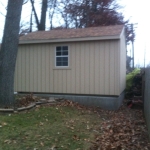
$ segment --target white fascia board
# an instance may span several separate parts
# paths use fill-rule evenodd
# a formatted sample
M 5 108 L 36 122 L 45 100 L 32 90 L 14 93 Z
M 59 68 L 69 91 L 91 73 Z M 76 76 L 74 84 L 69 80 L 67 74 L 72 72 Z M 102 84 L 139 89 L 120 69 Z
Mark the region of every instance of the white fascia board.
M 125 28 L 124 26 L 120 35 L 120 39 L 122 36 L 125 36 Z
M 77 38 L 58 39 L 43 40 L 25 40 L 19 41 L 19 44 L 28 44 L 43 43 L 51 43 L 66 42 L 71 42 L 86 41 L 90 41 L 103 40 L 107 40 L 120 39 L 120 35 L 116 35 L 114 36 L 107 36 L 95 37 L 91 37 Z

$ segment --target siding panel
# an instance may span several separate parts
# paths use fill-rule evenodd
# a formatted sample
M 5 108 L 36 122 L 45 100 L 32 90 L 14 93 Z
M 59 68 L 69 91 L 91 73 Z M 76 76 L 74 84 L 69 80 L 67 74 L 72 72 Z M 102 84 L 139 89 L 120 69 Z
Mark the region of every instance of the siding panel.
M 94 60 L 95 62 L 94 66 L 95 72 L 94 76 L 95 74 L 95 79 L 94 81 L 95 83 L 94 82 L 95 88 L 94 87 L 95 94 L 100 94 L 100 89 L 99 91 L 100 87 L 100 76 L 99 78 L 100 72 L 100 53 L 99 42 L 95 42 L 95 54 L 94 52 L 95 58 Z
M 85 92 L 85 79 L 84 81 L 85 75 L 85 66 L 84 62 L 85 58 L 85 49 L 84 48 L 85 44 L 83 43 L 79 44 L 81 45 L 81 55 L 80 59 L 81 71 L 81 92 L 80 90 L 81 94 L 84 94 Z
M 90 84 L 89 82 L 89 87 L 90 91 L 89 94 L 95 94 L 95 84 L 94 86 L 95 82 L 94 83 L 95 77 L 94 79 L 95 75 L 95 66 L 94 68 L 95 64 L 95 56 L 94 58 L 95 54 L 95 47 L 94 42 L 91 42 L 90 45 L 89 56 L 90 54 L 89 58 L 90 62 L 89 60 L 89 67 L 90 71 L 89 69 L 90 75 L 89 80 Z
M 100 89 L 98 90 L 100 90 L 100 94 L 102 95 L 106 94 L 104 93 L 105 89 L 105 83 L 104 85 L 105 81 L 105 67 L 104 69 L 105 65 L 104 67 L 105 55 L 105 47 L 104 42 L 100 42 L 99 44 L 100 52 L 100 68 L 99 81 L 100 81 L 99 84 Z
M 80 77 L 81 79 L 80 71 L 81 73 L 80 68 L 80 56 L 81 58 L 80 51 L 80 44 L 76 44 L 76 46 L 75 53 L 76 51 L 75 57 L 76 55 L 75 60 L 76 58 L 75 63 L 76 65 L 75 70 L 76 76 L 75 74 L 76 80 L 76 84 L 75 89 L 76 93 L 80 93 L 81 89 L 80 90 L 81 85 L 80 87 L 81 82 Z
M 42 81 L 42 60 L 41 55 L 42 57 L 41 45 L 38 45 L 37 50 L 38 55 L 37 60 L 37 65 L 38 67 L 37 68 L 38 80 L 37 79 L 38 85 L 38 92 L 42 91 L 42 83 L 41 85 Z
M 115 59 L 115 43 L 113 40 L 110 44 L 110 53 L 109 57 L 110 63 L 110 73 L 108 74 L 110 74 L 109 78 L 110 86 L 110 93 L 108 94 L 113 95 L 115 94 L 114 86 L 115 74 L 115 62 L 114 57 Z
M 15 88 L 17 91 L 32 92 L 44 92 L 57 93 L 80 94 L 115 95 L 119 95 L 120 87 L 122 88 L 121 81 L 124 77 L 122 72 L 122 79 L 118 80 L 120 77 L 121 71 L 119 67 L 121 61 L 122 65 L 124 62 L 119 59 L 120 55 L 124 55 L 124 52 L 120 53 L 119 52 L 120 45 L 118 40 L 114 40 L 112 41 L 104 41 L 82 42 L 61 43 L 45 44 L 38 44 L 24 45 L 20 45 L 18 54 L 16 67 Z M 61 69 L 55 68 L 55 48 L 59 45 L 68 45 L 69 49 L 69 68 L 65 69 L 59 68 Z
M 76 65 L 75 60 L 76 62 L 76 53 L 75 48 L 76 50 L 76 45 L 74 42 L 71 47 L 70 45 L 71 56 L 70 60 L 71 58 L 71 81 L 70 79 L 71 87 L 71 93 L 76 93 L 76 72 L 75 71 Z
M 37 47 L 35 44 L 33 47 L 32 45 L 33 53 L 33 62 L 34 66 L 33 71 L 34 76 L 33 80 L 33 84 L 34 90 L 32 91 L 37 92 L 38 92 L 38 85 L 39 87 L 38 82 L 39 78 L 38 77 L 38 66 L 39 68 L 38 63 L 38 52 Z
M 50 74 L 50 53 L 49 46 L 47 43 L 45 50 L 46 48 L 46 51 L 45 56 L 46 54 L 45 59 L 45 85 L 46 83 L 45 87 L 46 89 L 45 90 L 46 92 L 50 92 L 50 75 L 52 77 Z
M 54 93 L 57 93 L 58 91 L 58 80 L 57 77 L 58 79 L 57 74 L 58 76 L 57 70 L 52 71 L 54 72 Z
M 30 91 L 33 92 L 34 90 L 34 82 L 33 84 L 34 78 L 34 62 L 33 58 L 34 54 L 34 50 L 30 47 L 28 47 L 29 53 L 29 60 L 30 64 L 29 67 L 30 65 L 29 75 L 29 79 L 30 83 L 29 81 Z
M 15 71 L 15 76 L 16 74 L 17 78 L 15 81 L 16 81 L 15 84 L 17 84 L 16 87 L 15 91 L 18 91 L 18 88 L 21 92 L 22 90 L 22 68 L 21 70 L 22 66 L 22 60 L 21 62 L 22 57 L 21 56 L 22 52 L 20 51 L 18 51 L 17 60 L 16 65 L 17 67 Z
M 85 70 L 84 74 L 85 72 L 84 76 L 85 90 L 85 94 L 89 94 L 90 92 L 90 70 L 89 65 L 90 67 L 90 60 L 89 62 L 90 58 L 90 48 L 89 50 L 90 44 L 88 43 L 86 43 L 84 49 L 85 49 L 84 56 L 85 54 L 84 60 L 84 64 Z
M 109 59 L 109 54 L 110 50 L 109 52 L 110 46 L 109 45 L 110 43 L 109 42 L 105 42 L 105 59 L 104 63 L 105 73 L 105 87 L 104 85 L 105 89 L 105 93 L 104 91 L 105 95 L 109 94 L 109 89 L 110 91 L 109 87 L 109 83 L 110 69 L 109 64 L 110 66 Z
M 63 70 L 57 70 L 57 78 L 58 82 L 57 86 L 59 93 L 63 93 Z
M 66 84 L 67 88 L 67 93 L 71 93 L 71 70 L 66 70 L 67 82 L 67 86 Z
M 43 47 L 40 48 L 42 49 L 43 48 L 44 49 L 40 52 L 42 52 L 41 55 L 41 87 L 42 87 L 41 91 L 44 92 L 46 91 L 46 68 L 45 70 L 46 66 L 45 68 L 46 64 L 46 47 L 44 44 Z
M 23 91 L 26 91 L 26 71 L 29 71 L 27 70 L 26 69 L 26 56 L 25 49 L 26 51 L 26 46 L 25 46 L 22 51 L 21 56 L 21 64 L 22 62 L 21 72 L 22 76 L 21 74 L 21 88 L 22 86 L 21 90 Z
M 62 70 L 62 93 L 66 93 L 67 91 L 67 70 Z
M 57 71 L 53 70 L 55 65 L 55 48 L 57 48 L 53 45 L 49 45 L 48 47 L 49 55 L 50 58 L 49 63 L 48 62 L 50 68 L 49 69 L 49 76 L 50 74 L 49 79 L 50 82 L 49 83 L 49 88 L 51 93 L 52 93 L 56 91 L 55 82 L 58 82 L 56 81 L 55 72 Z

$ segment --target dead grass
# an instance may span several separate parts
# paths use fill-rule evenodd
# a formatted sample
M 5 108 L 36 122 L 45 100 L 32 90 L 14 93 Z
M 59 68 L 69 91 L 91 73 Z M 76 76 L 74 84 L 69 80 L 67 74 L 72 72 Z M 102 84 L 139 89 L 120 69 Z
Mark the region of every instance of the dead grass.
M 0 150 L 36 150 L 34 149 L 41 150 L 47 150 L 57 147 L 58 150 L 80 150 L 87 149 L 91 145 L 89 141 L 94 138 L 94 130 L 101 122 L 101 120 L 97 114 L 89 110 L 84 110 L 80 109 L 80 110 L 74 107 L 64 106 L 43 106 L 30 111 L 16 114 L 6 114 L 1 115 L 0 124 L 1 125 L 0 130 Z

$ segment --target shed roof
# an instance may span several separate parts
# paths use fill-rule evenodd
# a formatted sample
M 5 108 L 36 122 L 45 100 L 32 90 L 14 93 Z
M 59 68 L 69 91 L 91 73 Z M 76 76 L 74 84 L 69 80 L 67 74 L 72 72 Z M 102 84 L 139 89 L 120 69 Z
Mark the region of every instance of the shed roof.
M 105 39 L 119 39 L 123 29 L 124 25 L 112 25 L 114 26 L 109 26 L 91 27 L 87 28 L 69 29 L 54 30 L 46 31 L 38 31 L 26 34 L 26 35 L 20 37 L 20 44 L 31 43 L 40 43 L 55 42 L 72 41 L 79 41 L 88 40 Z

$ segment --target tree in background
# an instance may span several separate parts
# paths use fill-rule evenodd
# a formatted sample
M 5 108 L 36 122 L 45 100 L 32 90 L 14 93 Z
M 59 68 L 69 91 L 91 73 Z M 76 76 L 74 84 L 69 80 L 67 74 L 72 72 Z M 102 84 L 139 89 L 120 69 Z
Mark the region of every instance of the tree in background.
M 34 5 L 34 0 L 30 0 L 32 6 L 32 10 L 33 10 L 36 22 L 38 30 L 40 31 L 41 30 L 45 30 L 46 18 L 46 14 L 47 10 L 48 0 L 42 0 L 41 14 L 40 21 L 38 18 Z
M 62 4 L 64 5 L 62 14 L 64 14 L 62 16 L 64 20 L 65 24 L 64 26 L 67 28 L 79 28 L 94 27 L 99 26 L 118 25 L 125 24 L 126 38 L 126 42 L 133 41 L 135 37 L 135 34 L 132 29 L 128 26 L 127 27 L 128 21 L 129 20 L 124 20 L 124 18 L 123 14 L 118 11 L 121 9 L 121 6 L 117 4 L 116 0 L 69 0 L 71 1 L 65 0 L 61 0 Z M 132 33 L 132 37 L 131 35 Z
M 74 23 L 73 27 L 80 28 L 88 27 L 101 26 L 106 26 L 111 25 L 122 24 L 127 23 L 124 21 L 124 17 L 120 12 L 119 14 L 118 9 L 120 9 L 120 7 L 116 2 L 115 0 L 85 0 L 79 1 L 81 0 L 74 0 L 76 1 L 72 1 L 66 6 L 64 6 L 64 13 L 67 13 L 69 16 L 71 21 L 70 23 L 74 22 Z
M 59 6 L 58 0 L 49 0 L 48 3 L 49 17 L 50 26 L 50 30 L 54 29 L 53 28 L 53 20 L 54 14 L 59 10 L 57 10 Z
M 0 53 L 0 102 L 1 106 L 8 106 L 13 105 L 14 101 L 14 76 L 16 60 L 18 48 L 19 36 L 19 25 L 20 21 L 21 13 L 22 8 L 23 0 L 8 0 L 7 11 L 6 19 L 5 21 L 4 32 L 1 46 Z

